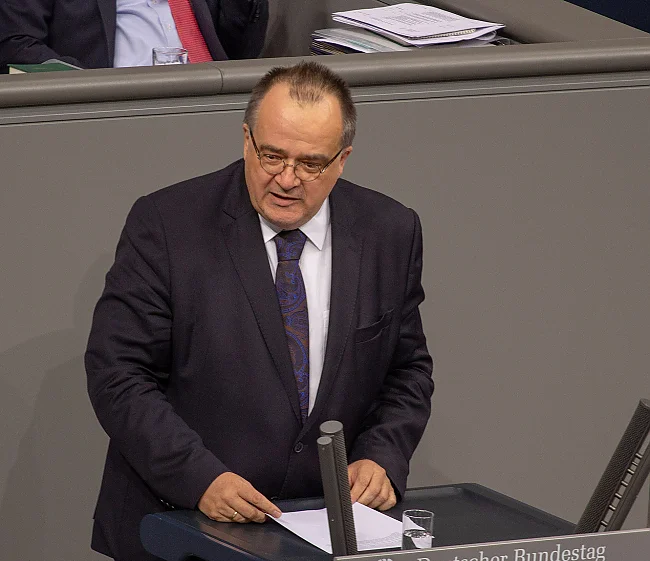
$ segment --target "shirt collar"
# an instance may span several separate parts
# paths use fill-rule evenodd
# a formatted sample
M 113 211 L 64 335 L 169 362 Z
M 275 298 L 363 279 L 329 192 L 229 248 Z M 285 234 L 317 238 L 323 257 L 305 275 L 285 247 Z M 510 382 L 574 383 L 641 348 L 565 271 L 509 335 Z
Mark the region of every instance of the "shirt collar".
M 322 250 L 330 223 L 330 219 L 329 198 L 327 198 L 322 205 L 316 215 L 305 224 L 299 228 L 318 249 Z M 275 226 L 270 223 L 262 216 L 258 212 L 264 242 L 265 244 L 274 238 L 282 229 Z

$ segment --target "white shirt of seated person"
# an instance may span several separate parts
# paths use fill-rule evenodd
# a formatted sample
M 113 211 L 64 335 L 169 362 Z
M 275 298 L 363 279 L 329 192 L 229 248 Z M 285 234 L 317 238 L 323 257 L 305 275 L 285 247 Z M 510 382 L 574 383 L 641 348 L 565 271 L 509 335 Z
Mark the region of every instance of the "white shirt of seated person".
M 152 48 L 157 47 L 183 47 L 167 0 L 116 0 L 116 27 L 114 61 L 113 67 L 152 66 Z

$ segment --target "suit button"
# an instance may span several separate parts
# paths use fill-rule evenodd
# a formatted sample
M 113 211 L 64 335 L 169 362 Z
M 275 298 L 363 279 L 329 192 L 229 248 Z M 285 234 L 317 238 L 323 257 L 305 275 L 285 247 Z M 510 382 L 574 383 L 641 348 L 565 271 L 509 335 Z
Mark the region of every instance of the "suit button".
M 303 450 L 304 446 L 302 442 L 298 442 L 294 447 L 294 451 L 295 453 L 299 453 Z

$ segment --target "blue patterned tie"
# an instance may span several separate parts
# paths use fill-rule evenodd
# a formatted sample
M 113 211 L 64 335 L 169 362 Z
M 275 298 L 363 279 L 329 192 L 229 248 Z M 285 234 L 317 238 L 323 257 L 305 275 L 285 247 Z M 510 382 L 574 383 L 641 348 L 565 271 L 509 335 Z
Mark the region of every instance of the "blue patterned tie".
M 276 290 L 281 310 L 293 368 L 298 390 L 302 420 L 304 424 L 308 414 L 309 396 L 309 327 L 307 301 L 305 287 L 299 264 L 299 260 L 306 241 L 306 235 L 299 230 L 282 231 L 275 237 L 278 259 L 278 264 L 276 272 Z

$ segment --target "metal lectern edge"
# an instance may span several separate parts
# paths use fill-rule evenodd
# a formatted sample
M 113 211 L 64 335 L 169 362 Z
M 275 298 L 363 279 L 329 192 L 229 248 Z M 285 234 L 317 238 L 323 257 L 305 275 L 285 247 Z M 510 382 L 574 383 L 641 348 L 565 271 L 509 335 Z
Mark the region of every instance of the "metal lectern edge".
M 195 560 L 212 561 L 211 548 L 207 543 L 218 543 L 220 547 L 220 561 L 258 561 L 259 558 L 218 539 L 187 523 L 170 518 L 164 513 L 146 515 L 141 522 L 140 529 L 140 535 L 143 545 L 148 552 L 168 561 L 186 561 L 190 559 Z
M 463 483 L 456 486 L 473 491 L 480 495 L 496 500 L 504 505 L 508 505 L 520 509 L 525 509 L 529 514 L 537 516 L 550 522 L 554 521 L 558 526 L 573 531 L 575 527 L 574 523 L 538 508 L 518 500 L 482 485 L 475 483 Z

